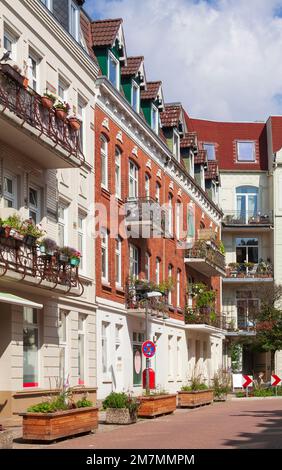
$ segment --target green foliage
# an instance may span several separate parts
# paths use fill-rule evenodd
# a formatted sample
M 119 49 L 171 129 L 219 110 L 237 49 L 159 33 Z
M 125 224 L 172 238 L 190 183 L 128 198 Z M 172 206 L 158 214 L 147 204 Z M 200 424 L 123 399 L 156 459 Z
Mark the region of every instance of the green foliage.
M 194 371 L 192 375 L 190 381 L 189 379 L 190 385 L 182 386 L 181 390 L 184 391 L 195 391 L 206 390 L 210 388 L 205 384 L 201 378 L 202 376 L 202 374 L 200 374 L 195 371 Z
M 273 396 L 275 395 L 275 391 L 273 389 L 267 388 L 263 388 L 261 389 L 255 389 L 252 394 L 253 394 L 254 397 L 264 397 Z
M 86 399 L 86 398 L 82 398 L 84 399 L 78 400 L 76 404 L 77 408 L 91 407 L 93 406 L 93 402 L 89 400 Z
M 218 248 L 219 248 L 220 253 L 225 254 L 225 248 L 223 243 L 222 240 L 220 240 Z
M 121 393 L 113 392 L 107 396 L 103 402 L 103 409 L 112 408 L 125 408 L 129 409 L 129 412 L 132 413 L 136 412 L 139 406 L 139 401 L 135 398 L 130 395 L 123 392 Z
M 20 216 L 16 214 L 10 216 L 5 220 L 3 222 L 3 226 L 12 228 L 16 230 L 20 230 L 22 227 L 22 222 Z
M 231 379 L 230 374 L 229 374 L 221 369 L 214 375 L 214 378 L 212 379 L 213 383 L 214 396 L 219 399 L 223 398 L 231 389 Z
M 207 307 L 213 307 L 215 302 L 216 292 L 212 290 L 208 290 L 208 287 L 204 284 L 202 283 L 192 284 L 192 294 L 195 298 L 196 307 L 198 308 Z
M 242 348 L 241 344 L 235 343 L 234 342 L 231 346 L 230 354 L 231 356 L 232 370 L 234 371 L 238 371 L 240 370 L 241 360 L 241 354 Z
M 81 399 L 75 402 L 73 398 L 73 388 L 64 389 L 64 390 L 56 396 L 48 401 L 43 402 L 32 406 L 27 409 L 27 412 L 40 413 L 52 413 L 58 411 L 62 411 L 66 410 L 93 406 L 93 403 L 87 399 L 86 395 Z
M 238 391 L 237 393 L 236 391 L 236 397 L 238 398 L 242 398 L 246 397 L 246 393 L 242 391 Z

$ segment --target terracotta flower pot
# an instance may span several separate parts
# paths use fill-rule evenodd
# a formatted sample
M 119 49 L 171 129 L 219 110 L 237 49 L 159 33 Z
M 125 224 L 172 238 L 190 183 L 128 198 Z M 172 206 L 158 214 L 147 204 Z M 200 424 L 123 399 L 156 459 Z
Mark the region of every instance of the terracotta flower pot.
M 57 118 L 63 121 L 65 121 L 67 114 L 63 109 L 57 109 L 55 110 L 56 116 Z
M 47 109 L 51 109 L 53 106 L 53 100 L 49 98 L 46 96 L 42 96 L 41 98 L 42 106 Z
M 76 118 L 72 117 L 74 118 L 69 118 L 69 123 L 72 128 L 72 129 L 77 130 L 79 130 L 81 126 L 81 121 Z

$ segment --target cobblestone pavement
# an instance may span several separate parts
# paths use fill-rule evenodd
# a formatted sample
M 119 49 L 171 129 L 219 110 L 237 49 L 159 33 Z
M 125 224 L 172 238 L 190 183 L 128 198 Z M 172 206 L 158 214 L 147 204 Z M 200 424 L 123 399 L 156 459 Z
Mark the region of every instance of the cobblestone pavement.
M 282 398 L 277 399 L 233 400 L 191 410 L 183 409 L 177 409 L 174 414 L 148 420 L 140 420 L 137 424 L 126 426 L 110 426 L 100 423 L 98 432 L 46 445 L 30 444 L 22 443 L 20 439 L 14 444 L 14 448 L 46 448 L 51 449 L 58 448 L 108 449 L 197 449 L 214 448 L 218 449 L 229 448 L 243 448 L 250 449 L 263 448 L 282 449 Z M 17 427 L 15 431 L 15 436 L 21 436 L 21 428 Z M 99 418 L 103 422 L 103 414 Z

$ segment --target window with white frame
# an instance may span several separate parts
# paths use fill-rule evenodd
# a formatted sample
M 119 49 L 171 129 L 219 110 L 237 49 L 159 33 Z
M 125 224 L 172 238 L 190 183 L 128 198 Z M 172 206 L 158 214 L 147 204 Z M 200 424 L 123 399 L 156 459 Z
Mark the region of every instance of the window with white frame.
M 85 117 L 86 111 L 86 103 L 81 96 L 78 96 L 77 116 L 80 120 L 81 121 L 81 125 L 79 131 L 80 140 L 81 144 L 82 151 L 85 153 L 85 125 L 86 115 Z
M 110 50 L 108 53 L 108 78 L 112 84 L 115 88 L 119 89 L 119 61 Z
M 137 198 L 138 196 L 138 168 L 136 164 L 130 160 L 129 163 L 129 198 Z
M 178 240 L 180 239 L 180 235 L 181 221 L 181 208 L 182 206 L 180 202 L 177 202 L 176 207 L 176 236 Z
M 60 387 L 68 383 L 68 368 L 69 370 L 68 363 L 68 316 L 69 312 L 65 310 L 59 310 L 58 332 L 59 342 L 59 367 Z
M 34 387 L 39 387 L 39 331 L 38 310 L 27 307 L 24 307 L 23 312 L 23 388 Z
M 237 161 L 242 162 L 254 162 L 255 160 L 255 142 L 253 141 L 237 141 Z
M 160 203 L 160 195 L 161 187 L 159 183 L 157 181 L 156 183 L 156 187 L 155 198 L 156 202 Z
M 177 273 L 176 288 L 177 302 L 177 306 L 179 309 L 180 305 L 180 301 L 181 287 L 181 272 L 178 268 Z
M 9 172 L 4 172 L 4 178 L 3 180 L 4 184 L 3 189 L 4 207 L 7 208 L 17 208 L 17 176 Z
M 170 193 L 168 196 L 168 231 L 170 235 L 173 235 L 173 197 Z
M 29 75 L 28 73 L 29 79 L 29 85 L 32 89 L 38 93 L 40 93 L 40 81 L 39 83 L 40 77 L 39 73 L 40 69 L 40 59 L 38 55 L 30 48 L 29 49 L 29 56 L 28 61 Z
M 78 317 L 78 385 L 85 385 L 86 381 L 86 326 L 86 322 L 87 316 L 79 312 Z
M 48 9 L 52 11 L 52 0 L 40 0 Z
M 133 278 L 138 279 L 139 271 L 139 251 L 137 247 L 132 244 L 130 244 L 129 247 L 129 274 L 131 278 Z
M 150 281 L 150 255 L 147 251 L 145 254 L 145 279 L 148 281 Z
M 121 286 L 122 284 L 122 267 L 121 269 L 122 263 L 122 241 L 120 237 L 117 237 L 115 241 L 115 272 L 116 284 L 117 286 Z
M 140 88 L 136 82 L 134 81 L 132 81 L 132 101 L 131 101 L 133 109 L 138 113 L 139 113 L 140 93 Z
M 109 278 L 108 265 L 109 255 L 108 251 L 109 247 L 108 238 L 108 233 L 106 229 L 102 227 L 101 234 L 101 250 L 102 258 L 101 256 L 102 264 L 101 269 L 102 281 L 107 282 L 108 282 Z
M 105 136 L 101 135 L 100 139 L 101 147 L 101 185 L 106 189 L 108 189 L 108 142 Z
M 205 170 L 203 165 L 201 165 L 200 168 L 200 184 L 202 189 L 205 190 Z
M 17 41 L 18 39 L 16 35 L 4 24 L 4 33 L 3 42 L 4 52 L 10 52 L 10 57 L 15 63 L 17 60 Z
M 157 257 L 156 260 L 156 284 L 159 285 L 160 283 L 160 266 L 161 262 L 160 258 Z
M 30 186 L 29 189 L 29 217 L 32 218 L 32 219 L 35 224 L 39 224 L 41 220 L 41 189 L 35 186 Z
M 58 83 L 58 95 L 60 99 L 64 102 L 67 102 L 68 97 L 68 93 L 69 85 L 61 76 L 59 76 Z
M 68 241 L 68 207 L 65 203 L 60 202 L 58 206 L 58 230 L 59 246 L 62 247 L 67 245 Z
M 80 271 L 84 271 L 86 266 L 86 255 L 85 257 L 86 249 L 86 238 L 85 229 L 86 217 L 84 214 L 80 213 L 78 215 L 78 250 L 81 254 L 80 264 L 79 267 Z
M 210 160 L 214 160 L 216 159 L 215 154 L 215 145 L 211 143 L 204 143 L 203 146 L 204 150 L 206 150 L 207 154 L 207 159 Z
M 168 269 L 168 275 L 169 281 L 172 280 L 172 272 L 173 268 L 171 264 L 169 264 Z M 172 305 L 172 291 L 173 290 L 169 289 L 168 294 L 168 304 L 171 305 Z
M 104 377 L 108 375 L 109 368 L 108 347 L 109 322 L 102 322 L 101 329 L 101 339 L 102 365 L 102 373 Z
M 173 364 L 173 337 L 172 335 L 168 335 L 168 374 L 171 379 L 173 376 L 173 369 L 174 371 Z
M 79 23 L 80 15 L 78 6 L 72 1 L 70 1 L 69 4 L 69 32 L 78 42 L 79 38 L 79 29 L 80 31 Z
M 149 199 L 150 197 L 150 176 L 147 174 L 145 174 L 145 195 L 146 199 Z
M 180 157 L 180 138 L 178 133 L 174 128 L 173 133 L 173 154 L 175 158 L 179 161 Z
M 115 194 L 117 198 L 121 198 L 121 153 L 118 147 L 116 147 L 115 150 Z
M 159 125 L 159 112 L 157 108 L 157 107 L 152 104 L 151 113 L 151 128 L 157 133 L 158 133 Z

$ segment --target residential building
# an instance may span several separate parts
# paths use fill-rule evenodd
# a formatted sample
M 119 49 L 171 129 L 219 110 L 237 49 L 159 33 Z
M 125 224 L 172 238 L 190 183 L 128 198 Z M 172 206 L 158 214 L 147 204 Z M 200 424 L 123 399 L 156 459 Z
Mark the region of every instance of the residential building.
M 63 385 L 76 386 L 78 394 L 88 391 L 95 401 L 96 391 L 96 331 L 94 268 L 95 264 L 92 208 L 94 200 L 94 84 L 99 70 L 92 51 L 87 46 L 86 15 L 80 10 L 84 1 L 0 0 L 0 53 L 10 52 L 10 59 L 0 63 L 0 214 L 1 219 L 0 258 L 0 416 L 8 416 L 19 411 L 24 411 L 29 404 L 37 402 Z M 73 267 L 53 254 L 43 254 L 35 243 L 26 236 L 20 240 L 20 230 L 5 230 L 11 223 L 10 216 L 19 216 L 29 228 L 39 224 L 41 229 L 60 246 L 72 246 L 83 253 L 80 267 Z M 73 130 L 70 121 L 58 118 L 55 110 L 44 106 L 41 98 L 46 91 L 69 103 L 71 113 L 81 118 L 80 131 Z

